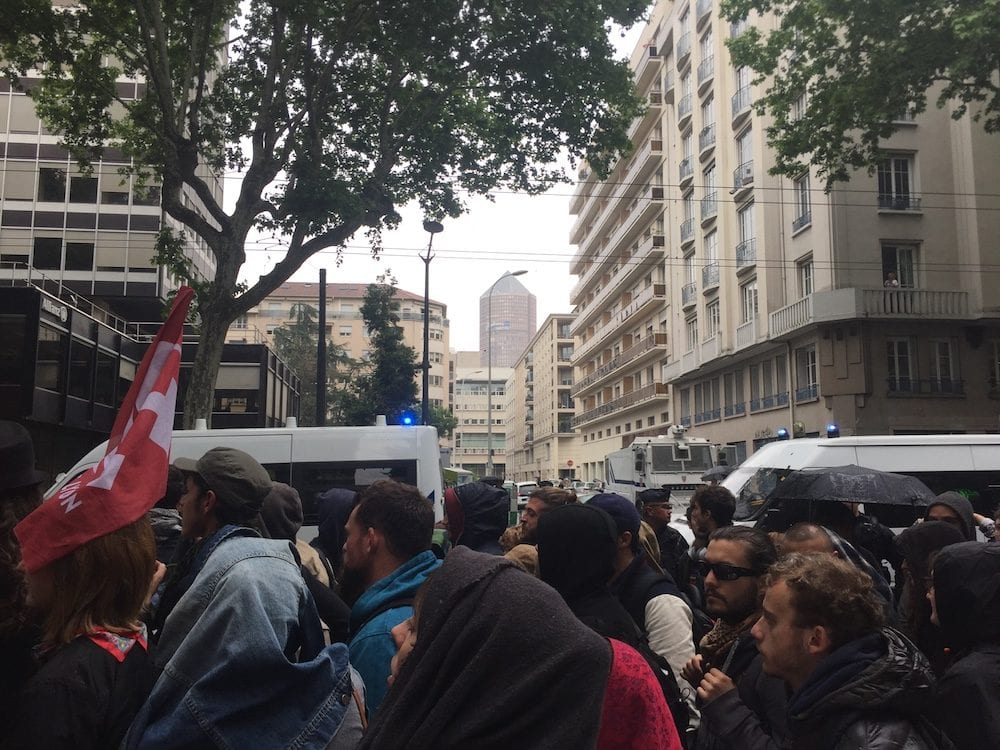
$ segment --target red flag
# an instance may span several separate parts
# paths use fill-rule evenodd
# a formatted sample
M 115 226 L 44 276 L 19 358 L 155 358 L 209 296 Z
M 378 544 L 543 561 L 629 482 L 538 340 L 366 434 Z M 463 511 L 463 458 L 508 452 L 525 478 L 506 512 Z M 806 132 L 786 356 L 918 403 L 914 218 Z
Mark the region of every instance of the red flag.
M 14 527 L 26 571 L 34 572 L 63 557 L 85 543 L 137 521 L 164 495 L 176 401 L 184 321 L 195 291 L 188 287 L 180 287 L 169 316 L 146 352 L 133 382 L 116 417 L 105 456 L 98 464 L 64 487 Z

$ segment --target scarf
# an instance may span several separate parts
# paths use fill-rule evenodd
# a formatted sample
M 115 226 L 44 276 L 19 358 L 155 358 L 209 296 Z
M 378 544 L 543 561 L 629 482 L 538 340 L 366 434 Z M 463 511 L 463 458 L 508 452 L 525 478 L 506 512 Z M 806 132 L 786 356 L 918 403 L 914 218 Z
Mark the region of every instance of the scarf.
M 699 644 L 698 651 L 703 657 L 703 670 L 707 673 L 710 668 L 717 667 L 726 672 L 726 658 L 732 648 L 743 634 L 748 633 L 760 616 L 759 612 L 755 611 L 736 624 L 729 624 L 720 618 L 716 622 L 714 628 L 704 635 Z

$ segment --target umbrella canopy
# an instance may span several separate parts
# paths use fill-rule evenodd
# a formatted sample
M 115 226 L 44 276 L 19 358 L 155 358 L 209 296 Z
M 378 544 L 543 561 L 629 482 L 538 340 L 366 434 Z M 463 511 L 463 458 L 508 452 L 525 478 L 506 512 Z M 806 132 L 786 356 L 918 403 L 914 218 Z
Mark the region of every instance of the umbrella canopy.
M 790 499 L 808 501 L 833 501 L 884 505 L 921 506 L 928 505 L 937 497 L 922 481 L 910 476 L 886 472 L 853 465 L 837 467 L 792 471 L 775 489 L 771 496 L 775 499 Z
M 720 481 L 726 478 L 736 467 L 727 465 L 716 465 L 709 469 L 701 476 L 701 480 L 705 482 L 714 481 Z

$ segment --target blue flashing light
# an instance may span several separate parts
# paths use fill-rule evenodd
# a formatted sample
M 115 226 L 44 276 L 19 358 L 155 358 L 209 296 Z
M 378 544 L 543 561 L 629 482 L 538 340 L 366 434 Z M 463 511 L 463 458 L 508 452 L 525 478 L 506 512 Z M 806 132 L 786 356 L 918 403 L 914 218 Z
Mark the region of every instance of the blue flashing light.
M 406 411 L 401 414 L 400 419 L 400 424 L 404 426 L 412 426 L 417 424 L 417 420 L 416 415 L 412 412 Z
M 776 433 L 778 440 L 786 440 L 790 439 L 790 434 L 787 429 L 782 427 L 777 430 Z
M 840 431 L 838 425 L 834 423 L 829 423 L 826 428 L 826 434 L 828 438 L 836 438 L 840 436 Z

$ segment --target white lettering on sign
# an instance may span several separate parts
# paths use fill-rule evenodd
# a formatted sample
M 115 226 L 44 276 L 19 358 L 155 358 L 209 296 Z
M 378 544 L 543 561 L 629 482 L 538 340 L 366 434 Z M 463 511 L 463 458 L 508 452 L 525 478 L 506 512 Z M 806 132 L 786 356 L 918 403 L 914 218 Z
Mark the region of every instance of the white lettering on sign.
M 65 323 L 68 318 L 68 310 L 65 306 L 57 304 L 57 303 L 47 298 L 43 297 L 41 303 L 42 310 L 51 314 L 59 318 L 61 322 Z

